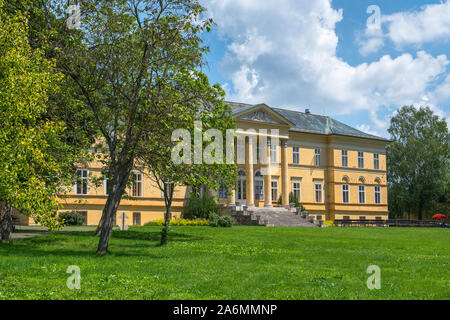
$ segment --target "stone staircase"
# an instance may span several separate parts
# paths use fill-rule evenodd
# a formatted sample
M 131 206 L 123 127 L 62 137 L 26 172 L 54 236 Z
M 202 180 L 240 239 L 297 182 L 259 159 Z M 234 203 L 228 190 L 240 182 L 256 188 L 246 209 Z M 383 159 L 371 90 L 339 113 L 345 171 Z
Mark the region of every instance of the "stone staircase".
M 231 207 L 227 208 L 228 212 L 235 221 L 240 225 L 260 226 L 275 227 L 318 227 L 319 225 L 312 220 L 300 216 L 296 214 L 296 209 L 287 209 L 278 207 L 268 208 L 261 208 L 257 207 L 249 208 L 245 206 L 238 206 L 236 207 Z

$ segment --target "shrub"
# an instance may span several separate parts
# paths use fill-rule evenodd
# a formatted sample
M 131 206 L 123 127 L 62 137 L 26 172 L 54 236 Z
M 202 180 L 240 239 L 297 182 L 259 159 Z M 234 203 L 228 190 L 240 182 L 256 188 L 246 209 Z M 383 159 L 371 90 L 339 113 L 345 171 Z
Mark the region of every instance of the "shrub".
M 58 217 L 58 220 L 66 225 L 72 226 L 77 225 L 83 225 L 85 222 L 85 218 L 80 214 L 74 211 L 69 211 L 65 212 L 61 212 Z
M 182 214 L 182 219 L 209 219 L 210 215 L 214 213 L 215 214 L 220 214 L 220 209 L 214 197 L 207 195 L 202 196 L 204 197 L 200 197 L 195 193 L 191 193 L 191 195 L 183 209 Z
M 210 220 L 209 223 L 211 227 L 232 227 L 233 223 L 231 218 L 227 216 L 221 216 L 217 214 L 213 214 L 210 216 Z
M 325 223 L 324 224 L 330 227 L 334 226 L 334 221 L 332 220 L 327 220 L 323 222 Z
M 205 219 L 198 220 L 182 219 L 173 219 L 169 222 L 171 226 L 207 226 L 209 225 L 209 221 Z M 164 219 L 159 219 L 146 223 L 145 226 L 163 226 L 164 222 Z

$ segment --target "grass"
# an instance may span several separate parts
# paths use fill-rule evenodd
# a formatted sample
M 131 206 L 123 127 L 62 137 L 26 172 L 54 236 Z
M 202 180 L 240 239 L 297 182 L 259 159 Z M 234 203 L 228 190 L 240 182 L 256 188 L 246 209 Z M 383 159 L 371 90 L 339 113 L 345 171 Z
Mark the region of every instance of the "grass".
M 450 233 L 448 229 L 402 228 L 289 228 L 237 227 L 221 229 L 206 227 L 172 227 L 167 247 L 158 246 L 161 227 L 134 227 L 127 231 L 114 231 L 110 244 L 111 254 L 100 258 L 94 254 L 98 239 L 90 232 L 54 234 L 15 241 L 12 245 L 0 244 L 0 299 L 450 299 Z M 70 264 L 81 267 L 81 290 L 69 290 L 65 284 L 69 275 L 65 272 Z M 365 272 L 369 265 L 378 265 L 381 269 L 381 290 L 369 290 L 365 284 L 370 275 Z

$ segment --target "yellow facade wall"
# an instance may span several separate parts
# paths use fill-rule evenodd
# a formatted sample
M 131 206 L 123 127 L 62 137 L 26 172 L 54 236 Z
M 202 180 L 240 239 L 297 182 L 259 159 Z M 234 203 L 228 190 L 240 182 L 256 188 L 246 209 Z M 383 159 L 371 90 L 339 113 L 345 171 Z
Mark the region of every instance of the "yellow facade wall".
M 286 127 L 281 127 L 280 134 L 284 139 L 288 138 L 288 148 L 287 152 L 289 192 L 293 192 L 293 181 L 301 180 L 301 196 L 300 201 L 309 213 L 316 216 L 320 215 L 327 219 L 341 219 L 345 216 L 356 219 L 363 215 L 369 219 L 377 217 L 387 220 L 388 212 L 385 142 L 352 137 L 332 136 L 288 131 Z M 92 162 L 88 167 L 91 177 L 97 178 L 99 182 L 96 186 L 91 184 L 88 195 L 74 195 L 74 186 L 68 188 L 67 194 L 60 196 L 61 211 L 75 210 L 88 212 L 88 219 L 87 224 L 94 225 L 99 222 L 102 210 L 107 198 L 99 162 Z M 144 172 L 143 189 L 142 197 L 134 198 L 124 197 L 118 210 L 118 214 L 125 212 L 128 216 L 127 224 L 132 225 L 132 212 L 141 212 L 141 224 L 164 218 L 164 203 L 161 192 Z M 174 194 L 173 212 L 175 216 L 179 216 L 184 205 L 189 196 L 189 187 L 177 187 Z M 272 164 L 272 179 L 278 180 L 278 195 L 282 194 L 281 166 L 280 162 L 282 150 L 280 144 L 277 149 L 277 163 Z M 350 184 L 350 203 L 342 203 L 342 183 Z M 366 203 L 361 205 L 358 201 L 358 187 L 361 183 L 366 186 Z M 315 182 L 322 182 L 322 202 L 318 204 L 315 200 Z M 374 195 L 374 185 L 381 186 L 381 204 L 375 204 Z M 293 146 L 298 146 L 300 155 L 298 164 L 293 163 Z M 319 167 L 315 165 L 315 148 L 321 149 L 321 162 Z M 342 150 L 348 150 L 348 167 L 342 167 Z M 364 168 L 358 168 L 358 152 L 364 152 Z M 246 122 L 238 122 L 238 128 L 245 130 L 256 125 Z M 373 157 L 374 153 L 379 154 L 379 170 L 373 168 Z M 254 173 L 261 169 L 261 164 L 254 164 Z M 255 206 L 264 206 L 264 201 L 255 201 Z M 278 198 L 272 200 L 273 206 L 277 205 Z M 238 165 L 239 168 L 245 170 L 245 165 Z M 131 190 L 127 188 L 127 194 L 131 196 Z M 227 200 L 221 200 L 220 204 L 226 204 Z M 260 124 L 260 128 L 266 128 L 265 124 Z

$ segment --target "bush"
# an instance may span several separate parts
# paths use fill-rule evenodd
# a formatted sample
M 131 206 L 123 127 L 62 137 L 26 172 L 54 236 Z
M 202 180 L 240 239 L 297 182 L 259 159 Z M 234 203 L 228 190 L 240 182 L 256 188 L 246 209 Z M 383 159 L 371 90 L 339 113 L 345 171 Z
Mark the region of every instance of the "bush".
M 324 221 L 324 224 L 330 227 L 334 226 L 334 220 L 328 220 Z
M 210 220 L 209 223 L 211 227 L 232 227 L 233 223 L 231 218 L 227 216 L 221 216 L 217 214 L 213 214 L 210 216 Z
M 182 219 L 173 219 L 169 222 L 171 226 L 207 226 L 209 225 L 209 221 L 205 219 L 198 220 Z M 145 226 L 163 226 L 164 224 L 164 219 L 159 219 L 146 223 Z
M 61 212 L 58 217 L 59 222 L 60 222 L 66 225 L 72 226 L 79 225 L 83 225 L 85 222 L 85 218 L 80 214 L 74 211 L 68 211 L 66 212 Z
M 191 193 L 191 195 L 183 209 L 182 214 L 182 219 L 209 219 L 211 214 L 220 214 L 220 209 L 214 197 L 206 195 L 200 198 L 196 193 Z

